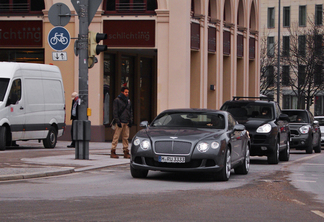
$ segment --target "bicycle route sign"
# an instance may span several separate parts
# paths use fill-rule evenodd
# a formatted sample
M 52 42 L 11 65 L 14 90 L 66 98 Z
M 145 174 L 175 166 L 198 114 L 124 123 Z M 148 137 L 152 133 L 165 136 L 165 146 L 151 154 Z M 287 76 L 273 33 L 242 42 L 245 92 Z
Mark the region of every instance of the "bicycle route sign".
M 63 27 L 58 26 L 53 28 L 52 28 L 48 35 L 48 42 L 50 46 L 53 50 L 59 51 L 63 51 L 64 50 L 69 46 L 71 38 L 69 33 L 68 30 Z

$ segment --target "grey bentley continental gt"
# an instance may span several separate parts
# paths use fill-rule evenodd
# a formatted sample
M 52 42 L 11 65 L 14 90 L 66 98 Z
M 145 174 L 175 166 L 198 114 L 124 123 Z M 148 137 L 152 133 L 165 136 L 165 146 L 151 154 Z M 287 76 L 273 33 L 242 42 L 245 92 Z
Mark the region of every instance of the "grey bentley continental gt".
M 232 168 L 236 174 L 248 174 L 250 165 L 250 139 L 244 125 L 238 124 L 231 114 L 226 111 L 222 111 L 203 109 L 171 109 L 161 112 L 149 125 L 147 121 L 141 122 L 141 126 L 146 128 L 139 131 L 132 140 L 130 168 L 131 174 L 134 178 L 145 178 L 148 174 L 149 170 L 157 171 L 176 172 L 209 172 L 216 180 L 227 181 L 230 177 Z

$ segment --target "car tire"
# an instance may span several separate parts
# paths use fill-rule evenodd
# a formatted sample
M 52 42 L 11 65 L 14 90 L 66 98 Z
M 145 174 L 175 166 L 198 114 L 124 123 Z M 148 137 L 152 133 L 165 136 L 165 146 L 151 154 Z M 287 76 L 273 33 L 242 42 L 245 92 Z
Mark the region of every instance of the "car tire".
M 148 170 L 141 170 L 133 168 L 133 166 L 130 166 L 130 171 L 133 178 L 146 178 L 148 174 Z
M 6 148 L 6 127 L 2 126 L 0 128 L 0 150 L 5 150 Z
M 281 152 L 280 152 L 279 156 L 279 160 L 282 161 L 289 161 L 290 155 L 290 144 L 289 139 L 286 144 L 286 149 Z
M 315 153 L 321 153 L 321 138 L 319 138 L 317 146 L 315 147 L 314 148 Z
M 57 129 L 56 131 L 55 127 L 51 126 L 50 128 L 47 136 L 46 139 L 43 140 L 43 144 L 45 148 L 53 149 L 56 145 L 57 141 Z
M 235 174 L 241 174 L 245 175 L 248 174 L 250 166 L 250 149 L 248 144 L 246 147 L 244 160 L 242 164 L 239 166 L 235 168 L 234 169 Z
M 279 144 L 280 143 L 276 142 L 275 149 L 273 153 L 269 154 L 267 158 L 267 162 L 270 164 L 278 164 L 279 162 Z
M 309 144 L 306 148 L 306 154 L 312 154 L 313 152 L 313 139 L 311 136 L 309 139 L 309 142 L 310 140 Z
M 227 148 L 225 152 L 224 163 L 223 167 L 216 175 L 216 180 L 221 181 L 228 181 L 230 177 L 231 169 L 231 153 L 230 149 Z

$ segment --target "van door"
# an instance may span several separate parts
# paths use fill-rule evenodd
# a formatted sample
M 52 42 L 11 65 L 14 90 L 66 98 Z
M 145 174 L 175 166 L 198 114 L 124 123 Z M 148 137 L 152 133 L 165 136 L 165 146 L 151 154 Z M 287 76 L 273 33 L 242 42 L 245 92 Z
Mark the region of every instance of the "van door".
M 47 134 L 45 127 L 44 120 L 45 122 L 44 103 L 43 86 L 42 79 L 39 77 L 25 77 L 24 80 L 26 100 L 27 104 L 26 105 L 26 128 L 24 139 L 41 139 L 46 138 Z M 40 72 L 35 69 L 35 76 L 38 72 L 38 76 L 40 76 Z M 30 76 L 32 75 L 27 75 Z
M 20 78 L 19 78 L 12 80 L 12 84 L 11 86 L 6 104 L 6 107 L 8 115 L 7 114 L 10 125 L 12 134 L 12 140 L 14 141 L 23 139 L 23 135 L 25 124 L 25 99 L 21 89 L 23 89 L 22 82 Z

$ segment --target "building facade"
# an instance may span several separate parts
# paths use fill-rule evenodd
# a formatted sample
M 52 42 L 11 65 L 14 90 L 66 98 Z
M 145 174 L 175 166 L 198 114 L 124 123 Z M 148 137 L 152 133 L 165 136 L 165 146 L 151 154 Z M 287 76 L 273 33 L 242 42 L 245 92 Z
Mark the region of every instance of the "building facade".
M 111 0 L 103 0 L 89 26 L 90 31 L 108 34 L 103 43 L 108 46 L 108 50 L 97 56 L 98 61 L 88 72 L 89 106 L 91 111 L 91 141 L 110 141 L 114 132 L 107 126 L 112 118 L 112 101 L 120 93 L 121 86 L 128 86 L 130 90 L 130 98 L 133 105 L 135 126 L 131 128 L 131 137 L 140 129 L 139 123 L 144 120 L 150 121 L 161 111 L 171 108 L 202 108 L 219 109 L 222 104 L 234 96 L 259 96 L 259 6 L 259 1 L 255 0 Z M 70 139 L 69 130 L 70 125 L 71 93 L 78 90 L 79 79 L 78 58 L 74 53 L 74 41 L 78 38 L 79 22 L 77 16 L 72 16 L 66 27 L 71 37 L 71 43 L 64 51 L 67 57 L 63 62 L 55 57 L 62 52 L 51 49 L 48 40 L 48 35 L 54 27 L 50 22 L 48 13 L 51 6 L 56 3 L 63 2 L 69 7 L 72 15 L 76 13 L 70 0 L 46 0 L 40 6 L 38 1 L 26 0 L 21 9 L 11 0 L 4 4 L 0 3 L 0 60 L 43 63 L 56 65 L 61 69 L 65 88 L 67 129 L 63 139 Z
M 297 109 L 298 99 L 302 103 L 300 108 L 307 108 L 307 95 L 296 95 L 299 85 L 301 89 L 304 84 L 303 80 L 305 75 L 305 68 L 309 70 L 313 77 L 311 81 L 312 86 L 311 89 L 317 92 L 308 100 L 313 102 L 309 110 L 315 115 L 324 115 L 324 93 L 322 89 L 317 90 L 316 87 L 320 88 L 323 81 L 323 59 L 320 58 L 318 64 L 313 64 L 314 62 L 305 60 L 305 62 L 298 61 L 296 64 L 292 65 L 288 62 L 288 58 L 301 56 L 299 58 L 315 55 L 317 58 L 322 57 L 323 37 L 323 0 L 282 0 L 278 1 L 264 0 L 260 0 L 260 13 L 267 16 L 260 17 L 260 39 L 266 43 L 260 48 L 266 47 L 267 56 L 277 59 L 278 51 L 278 25 L 280 22 L 280 104 L 282 108 L 289 109 Z M 278 61 L 268 62 L 269 63 L 261 62 L 261 70 L 267 70 L 265 78 L 261 78 L 261 84 L 269 86 L 269 93 L 276 97 L 277 93 L 277 79 L 276 75 L 278 68 Z M 314 32 L 315 29 L 318 33 L 313 37 L 317 39 L 314 42 L 315 49 L 306 49 L 310 44 L 306 41 L 308 33 Z M 320 56 L 316 56 L 316 51 L 320 52 Z M 280 3 L 280 17 L 279 14 L 279 1 Z

